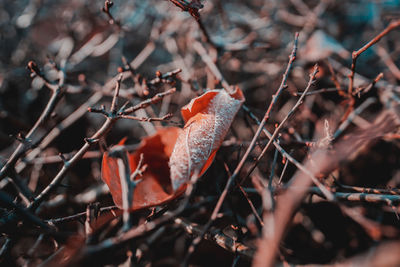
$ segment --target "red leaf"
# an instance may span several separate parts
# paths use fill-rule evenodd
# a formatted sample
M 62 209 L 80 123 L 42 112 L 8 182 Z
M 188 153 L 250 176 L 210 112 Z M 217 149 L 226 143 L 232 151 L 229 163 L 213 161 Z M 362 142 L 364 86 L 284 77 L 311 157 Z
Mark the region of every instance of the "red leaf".
M 128 155 L 130 168 L 132 172 L 136 169 L 139 161 L 140 153 L 144 155 L 144 163 L 148 166 L 143 176 L 136 179 L 143 179 L 134 190 L 132 207 L 131 211 L 162 204 L 172 200 L 184 192 L 187 182 L 195 170 L 199 170 L 201 176 L 211 164 L 236 114 L 244 100 L 241 90 L 237 88 L 234 93 L 230 94 L 223 90 L 211 90 L 192 100 L 189 104 L 182 108 L 181 112 L 186 124 L 183 130 L 173 127 L 161 129 L 154 135 L 143 139 L 138 150 Z M 108 153 L 104 153 L 102 167 L 102 178 L 109 188 L 115 204 L 122 208 L 122 194 L 117 159 L 110 157 Z M 125 138 L 118 144 L 123 145 Z
M 148 165 L 147 169 L 144 173 L 142 177 L 136 177 L 143 180 L 135 188 L 131 212 L 132 211 L 154 206 L 159 205 L 172 200 L 184 192 L 184 187 L 180 190 L 176 191 L 172 190 L 169 172 L 168 161 L 171 154 L 178 135 L 182 130 L 176 127 L 171 127 L 158 130 L 156 134 L 152 136 L 144 138 L 141 143 L 139 148 L 135 153 L 129 154 L 129 160 L 130 168 L 132 172 L 136 169 L 141 153 L 144 157 L 143 163 Z M 114 202 L 118 207 L 122 208 L 122 194 L 119 174 L 117 161 L 114 157 L 109 157 L 108 153 L 104 153 L 102 165 L 102 179 L 108 186 L 112 195 Z
M 219 147 L 223 141 L 236 114 L 244 100 L 243 92 L 238 87 L 232 95 L 223 90 L 211 90 L 192 100 L 189 104 L 182 108 L 181 113 L 186 123 L 183 131 L 180 133 L 171 156 L 169 163 L 171 170 L 171 178 L 173 190 L 177 190 L 182 186 L 186 184 L 195 170 L 200 170 L 200 175 L 204 173 L 211 164 Z

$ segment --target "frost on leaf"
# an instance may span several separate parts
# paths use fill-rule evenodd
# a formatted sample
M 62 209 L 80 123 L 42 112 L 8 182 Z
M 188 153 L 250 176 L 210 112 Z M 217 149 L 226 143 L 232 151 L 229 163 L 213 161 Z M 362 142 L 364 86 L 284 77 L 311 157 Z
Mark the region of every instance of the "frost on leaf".
M 184 188 L 178 191 L 172 190 L 168 162 L 178 135 L 182 130 L 176 127 L 169 127 L 158 130 L 156 134 L 152 136 L 143 139 L 138 150 L 128 155 L 131 172 L 135 170 L 139 161 L 140 154 L 143 154 L 143 163 L 148 165 L 148 166 L 142 177 L 135 178 L 143 180 L 138 183 L 133 193 L 133 202 L 131 211 L 158 205 L 171 201 L 182 193 Z M 122 208 L 122 194 L 117 159 L 109 156 L 108 153 L 104 153 L 102 164 L 102 179 L 108 186 L 112 195 L 114 203 L 120 208 Z
M 244 101 L 243 93 L 238 87 L 231 95 L 224 90 L 211 90 L 196 98 L 191 100 L 189 104 L 182 108 L 181 112 L 185 122 L 185 126 L 183 130 L 179 135 L 177 140 L 169 162 L 172 185 L 173 191 L 177 190 L 187 182 L 196 169 L 199 171 L 201 176 L 211 164 L 219 147 L 223 141 L 236 114 Z

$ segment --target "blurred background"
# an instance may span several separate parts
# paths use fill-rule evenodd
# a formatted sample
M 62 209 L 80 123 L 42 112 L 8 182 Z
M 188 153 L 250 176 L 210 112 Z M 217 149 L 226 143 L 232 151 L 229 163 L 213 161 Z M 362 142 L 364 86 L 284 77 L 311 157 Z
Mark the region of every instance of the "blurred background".
M 305 142 L 313 142 L 318 122 L 327 119 L 333 132 L 342 121 L 348 108 L 348 100 L 341 92 L 346 92 L 352 51 L 360 48 L 385 28 L 391 20 L 400 18 L 400 1 L 336 1 L 332 0 L 238 1 L 198 1 L 136 0 L 114 1 L 109 13 L 102 11 L 105 2 L 94 0 L 17 0 L 1 0 L 0 5 L 0 164 L 4 163 L 18 145 L 17 136 L 28 132 L 47 104 L 51 94 L 43 79 L 32 74 L 26 65 L 33 60 L 49 82 L 58 82 L 57 67 L 64 70 L 66 92 L 49 119 L 30 141 L 36 143 L 57 127 L 61 130 L 48 138 L 38 154 L 17 163 L 17 172 L 35 195 L 45 188 L 60 168 L 62 162 L 57 155 L 61 153 L 71 157 L 84 143 L 84 138 L 92 135 L 105 119 L 100 115 L 86 112 L 88 107 L 110 106 L 115 79 L 121 69 L 127 73 L 121 86 L 121 97 L 133 104 L 176 86 L 178 92 L 164 99 L 161 104 L 153 105 L 138 115 L 156 118 L 172 112 L 172 120 L 152 123 L 119 120 L 102 144 L 103 148 L 117 143 L 124 137 L 128 137 L 127 144 L 134 148 L 144 136 L 152 135 L 159 127 L 184 125 L 179 109 L 206 89 L 221 88 L 213 73 L 207 68 L 193 44 L 196 40 L 202 43 L 229 83 L 240 87 L 245 94 L 246 104 L 259 119 L 263 116 L 273 94 L 279 86 L 293 45 L 295 32 L 299 32 L 298 54 L 285 89 L 267 127 L 273 130 L 298 99 L 294 97 L 305 88 L 313 65 L 319 62 L 320 68 L 314 90 L 328 90 L 307 97 L 303 105 L 282 131 L 281 141 L 297 160 L 302 161 L 309 150 Z M 381 233 L 379 238 L 372 237 L 361 223 L 344 214 L 336 204 L 326 202 L 306 203 L 302 208 L 297 217 L 282 250 L 281 260 L 297 263 L 325 263 L 344 259 L 366 250 L 382 240 L 399 238 L 399 223 L 392 209 L 378 205 L 357 207 Z M 101 149 L 95 148 L 92 154 L 75 166 L 52 196 L 38 211 L 39 216 L 46 219 L 66 216 L 84 211 L 88 202 L 99 201 L 102 206 L 113 205 L 112 200 L 101 180 Z M 400 182 L 400 147 L 397 140 L 384 140 L 372 145 L 334 174 L 344 184 L 371 187 L 396 187 Z M 400 76 L 400 32 L 397 28 L 360 56 L 357 62 L 355 88 L 365 89 L 382 72 L 385 86 L 398 95 Z M 199 198 L 219 195 L 224 182 L 224 161 L 233 170 L 256 129 L 255 124 L 241 111 L 217 157 L 216 162 L 200 183 Z M 156 266 L 177 264 L 190 239 L 181 232 L 175 232 L 154 246 L 154 252 L 146 254 L 144 262 L 153 262 Z M 355 97 L 354 108 L 369 100 L 349 130 L 370 123 L 387 105 L 380 85 Z M 31 254 L 25 253 L 38 237 L 34 235 L 19 239 L 11 253 L 14 265 L 37 265 L 53 253 L 52 244 Z M 222 222 L 221 230 L 234 221 L 245 228 L 249 220 L 254 220 L 244 198 L 236 190 L 231 197 L 232 204 L 238 202 L 237 214 Z M 229 266 L 236 257 L 207 243 L 199 251 L 194 261 L 201 265 L 211 264 L 203 255 L 220 255 L 214 262 Z M 270 150 L 257 167 L 263 177 L 269 177 L 274 151 Z M 201 7 L 199 20 L 172 2 L 191 3 Z M 284 181 L 288 181 L 297 169 L 289 164 L 287 170 L 279 154 L 276 171 L 279 175 L 285 167 Z M 195 213 L 186 215 L 193 221 L 203 224 L 212 201 Z M 76 222 L 59 226 L 65 231 L 83 232 L 83 226 Z M 1 190 L 17 196 L 11 184 L 4 179 L 0 182 Z M 131 64 L 134 74 L 130 77 L 123 58 Z M 250 196 L 260 206 L 260 196 Z M 259 146 L 252 154 L 255 158 L 261 151 Z M 240 259 L 239 264 L 248 265 L 250 261 Z M 148 214 L 138 213 L 138 220 Z M 260 141 L 263 145 L 267 141 L 264 136 Z M 321 232 L 324 239 L 315 238 Z

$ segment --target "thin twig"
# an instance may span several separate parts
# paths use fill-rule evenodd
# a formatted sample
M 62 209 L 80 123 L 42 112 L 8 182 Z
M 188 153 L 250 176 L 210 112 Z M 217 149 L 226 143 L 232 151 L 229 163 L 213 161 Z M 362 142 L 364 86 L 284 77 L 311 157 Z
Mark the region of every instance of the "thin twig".
M 184 259 L 183 266 L 187 266 L 190 258 L 202 239 L 204 235 L 215 220 L 230 189 L 251 152 L 255 145 L 260 134 L 264 127 L 277 100 L 281 93 L 286 87 L 286 83 L 289 73 L 289 72 L 296 57 L 297 45 L 298 37 L 298 33 L 295 33 L 295 39 L 293 49 L 291 54 L 289 58 L 289 62 L 287 66 L 286 70 L 283 76 L 281 84 L 277 91 L 273 97 L 268 109 L 263 118 L 251 142 L 244 155 L 231 176 L 229 178 L 222 193 L 221 194 L 209 220 L 205 225 L 203 230 L 203 234 L 193 240 Z M 219 78 L 220 81 L 225 80 L 220 73 L 215 65 L 212 61 L 208 60 L 207 64 L 214 73 L 219 73 L 220 77 Z M 228 84 L 226 89 L 224 85 L 224 87 L 227 91 L 231 88 Z
M 259 162 L 265 154 L 267 151 L 269 147 L 275 139 L 279 132 L 282 127 L 291 116 L 302 103 L 305 96 L 307 92 L 308 92 L 315 80 L 315 77 L 318 72 L 318 67 L 317 63 L 314 67 L 313 71 L 310 75 L 309 81 L 306 88 L 303 92 L 301 96 L 296 103 L 288 113 L 285 117 L 275 129 L 269 141 L 257 158 L 250 169 L 247 175 L 247 177 L 251 175 L 251 174 L 254 170 Z
M 385 50 L 386 49 L 379 45 L 377 47 L 377 53 L 380 57 L 384 63 L 385 63 L 389 70 L 397 80 L 400 80 L 400 71 L 398 67 L 396 65 L 391 58 L 390 54 Z
M 217 245 L 232 253 L 237 253 L 240 255 L 245 256 L 245 258 L 250 259 L 252 258 L 254 253 L 254 249 L 249 247 L 244 244 L 237 241 L 217 230 L 207 232 L 204 236 L 205 239 L 215 243 Z M 202 234 L 202 229 L 196 224 L 189 222 L 183 218 L 179 217 L 179 218 L 174 219 L 174 223 L 184 229 L 188 234 L 198 236 Z
M 119 21 L 114 18 L 110 11 L 114 3 L 112 1 L 106 0 L 104 3 L 104 5 L 101 10 L 107 15 L 109 20 L 109 24 L 113 25 L 113 24 L 117 25 L 118 28 L 121 28 L 121 25 Z
M 100 213 L 99 203 L 97 201 L 96 203 L 92 203 L 88 205 L 87 204 L 86 213 L 85 227 L 86 243 L 88 244 L 92 243 L 92 236 L 95 231 L 95 222 L 97 219 Z
M 262 227 L 264 224 L 253 203 L 249 198 L 247 193 L 245 191 L 241 185 L 238 185 L 239 188 L 242 193 L 246 199 L 249 204 L 250 207 L 254 215 Z
M 253 203 L 248 196 L 248 195 L 241 185 L 239 183 L 238 186 L 243 195 L 247 201 L 254 215 L 260 224 L 261 225 L 263 226 L 264 225 L 262 220 L 257 211 Z M 224 163 L 224 167 L 229 177 L 230 175 L 231 177 L 231 173 L 229 169 L 229 168 L 225 162 Z
M 356 89 L 353 93 L 354 97 L 355 95 L 359 95 L 357 96 L 360 97 L 362 91 L 363 95 L 364 94 L 371 90 L 379 80 L 381 80 L 383 77 L 384 76 L 382 72 L 375 77 L 375 78 L 368 86 L 364 87 L 360 87 Z
M 357 58 L 365 51 L 376 43 L 391 31 L 400 26 L 400 20 L 397 20 L 393 21 L 380 33 L 369 42 L 363 46 L 363 47 L 356 51 L 353 51 L 352 56 L 351 72 L 349 76 L 348 94 L 351 95 L 353 91 L 354 78 L 356 65 Z
M 345 90 L 338 88 L 340 89 L 336 88 L 325 88 L 317 90 L 310 92 L 308 92 L 305 94 L 306 96 L 318 94 L 328 92 L 336 92 L 343 91 Z M 305 92 L 296 92 L 295 91 L 294 96 L 300 96 Z
M 133 200 L 134 190 L 137 185 L 133 183 L 130 178 L 131 172 L 127 150 L 125 149 L 123 145 L 116 145 L 109 151 L 108 156 L 116 158 L 118 166 L 118 172 L 120 177 L 121 193 L 122 199 L 123 221 L 123 226 L 122 230 L 126 231 L 132 227 L 132 216 L 130 216 L 130 211 L 133 204 Z
M 106 120 L 100 129 L 91 137 L 85 139 L 85 144 L 81 148 L 62 168 L 56 176 L 52 181 L 35 199 L 28 207 L 29 209 L 34 210 L 41 204 L 44 199 L 48 197 L 51 192 L 59 185 L 66 174 L 71 168 L 73 166 L 80 160 L 93 144 L 97 143 L 99 139 L 107 134 L 119 118 L 119 117 L 109 112 L 107 114 Z M 159 101 L 166 95 L 171 94 L 175 91 L 175 87 L 163 93 L 158 94 L 152 98 L 144 101 L 139 104 L 135 106 L 132 112 L 148 106 Z M 119 84 L 123 78 L 120 76 L 116 83 L 116 91 L 119 90 L 120 85 Z M 115 98 L 119 96 L 114 93 L 113 103 L 115 103 Z M 125 110 L 122 114 L 129 113 Z M 120 112 L 117 114 L 120 115 Z
M 333 193 L 336 199 L 354 202 L 359 202 L 378 203 L 390 205 L 396 205 L 400 203 L 400 195 L 387 194 L 365 193 L 351 193 L 339 192 L 335 192 Z M 309 193 L 315 194 L 324 198 L 325 198 L 319 188 L 315 187 L 311 187 L 310 189 L 309 187 Z
M 45 148 L 59 135 L 62 131 L 70 126 L 87 113 L 87 107 L 93 106 L 102 98 L 104 93 L 112 92 L 118 79 L 119 75 L 106 84 L 103 91 L 96 91 L 90 98 L 71 114 L 55 127 L 46 135 L 39 141 L 38 147 L 28 153 L 24 161 L 21 161 L 16 164 L 16 172 L 19 173 L 27 166 L 25 160 L 28 162 L 32 160 Z M 133 68 L 138 68 L 151 54 L 154 50 L 154 43 L 149 42 L 145 47 L 129 65 Z M 123 76 L 123 81 L 128 75 L 128 70 L 121 73 Z
M 0 202 L 2 205 L 2 207 L 7 207 L 16 211 L 17 214 L 26 221 L 30 222 L 43 228 L 44 229 L 49 230 L 50 228 L 48 224 L 44 223 L 41 219 L 37 217 L 28 210 L 21 206 L 13 202 L 12 198 L 7 194 L 4 192 L 0 191 Z M 0 225 L 1 227 L 5 227 L 8 221 L 10 214 L 9 216 L 3 217 L 0 220 Z
M 371 97 L 366 100 L 358 107 L 351 113 L 349 115 L 345 121 L 340 125 L 333 135 L 334 140 L 335 139 L 339 137 L 345 130 L 348 127 L 355 117 L 362 113 L 363 111 L 371 105 L 377 102 L 376 98 Z
M 193 47 L 200 56 L 203 61 L 211 71 L 219 82 L 221 82 L 222 87 L 228 92 L 230 93 L 233 91 L 231 87 L 227 81 L 225 79 L 209 55 L 204 47 L 201 43 L 196 41 L 195 43 L 194 41 Z
M 72 215 L 53 219 L 45 220 L 46 223 L 53 224 L 69 223 L 70 222 L 80 220 L 86 220 L 87 213 L 86 211 L 84 212 L 79 213 Z M 99 208 L 99 214 L 101 214 L 109 212 L 116 210 L 118 210 L 120 209 L 116 206 L 107 206 L 109 207 L 105 207 Z
M 176 92 L 176 88 L 172 88 L 162 93 L 159 93 L 155 95 L 155 96 L 140 103 L 132 107 L 127 108 L 122 111 L 118 112 L 118 114 L 119 116 L 126 115 L 130 114 L 140 109 L 146 108 L 152 104 L 153 104 L 157 103 L 162 100 L 164 96 L 170 95 Z
M 96 245 L 86 247 L 85 249 L 81 251 L 81 257 L 85 258 L 90 256 L 95 255 L 109 249 L 117 248 L 136 238 L 143 236 L 150 232 L 167 223 L 173 220 L 183 212 L 184 212 L 188 205 L 190 199 L 192 195 L 195 191 L 195 186 L 197 181 L 199 177 L 196 171 L 192 176 L 186 190 L 184 200 L 180 204 L 174 211 L 166 213 L 164 216 L 156 218 L 152 221 L 148 221 L 133 228 L 125 232 L 120 235 L 107 239 Z
M 59 77 L 58 84 L 54 84 L 50 83 L 40 71 L 37 65 L 32 61 L 28 62 L 28 67 L 31 71 L 34 76 L 41 78 L 44 82 L 47 87 L 53 92 L 45 108 L 34 125 L 25 137 L 26 140 L 31 140 L 35 136 L 39 129 L 50 117 L 56 106 L 61 99 L 65 92 L 64 88 L 65 74 L 63 69 L 59 70 L 58 73 Z M 21 142 L 7 161 L 1 169 L 0 172 L 0 180 L 2 180 L 14 167 L 18 160 L 26 151 L 29 147 L 26 142 Z
M 337 182 L 335 183 L 339 185 L 337 186 L 342 189 L 349 190 L 362 193 L 371 194 L 379 194 L 396 195 L 400 195 L 400 189 L 394 188 L 389 189 L 373 188 L 360 187 L 356 186 L 351 186 L 340 184 Z
M 320 184 L 320 183 L 313 173 L 309 170 L 303 165 L 294 158 L 287 152 L 283 149 L 277 141 L 273 141 L 274 146 L 277 148 L 282 155 L 284 157 L 292 163 L 300 170 L 305 174 L 316 184 Z M 242 107 L 257 124 L 260 125 L 260 121 L 259 120 L 250 110 L 247 106 L 243 105 Z M 332 194 L 329 190 L 322 186 L 323 187 L 320 187 L 322 192 L 327 196 L 327 199 L 333 200 L 334 198 Z M 263 130 L 264 134 L 269 138 L 273 136 L 272 135 L 264 126 Z
M 123 115 L 117 116 L 120 118 L 133 120 L 145 122 L 162 121 L 164 121 L 169 119 L 174 115 L 170 113 L 165 115 L 164 116 L 159 118 L 155 118 L 139 117 L 127 115 Z
M 285 159 L 285 161 L 284 166 L 278 181 L 278 184 L 281 184 L 282 180 L 287 168 L 289 161 L 290 160 Z

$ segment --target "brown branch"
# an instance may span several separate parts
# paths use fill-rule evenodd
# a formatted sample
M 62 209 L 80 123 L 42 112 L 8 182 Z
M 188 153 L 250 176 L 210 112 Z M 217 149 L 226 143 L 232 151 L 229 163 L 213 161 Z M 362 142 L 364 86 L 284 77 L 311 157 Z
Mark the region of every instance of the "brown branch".
M 379 203 L 389 205 L 396 205 L 400 203 L 400 195 L 386 194 L 376 194 L 375 192 L 369 193 L 354 193 L 338 192 L 334 192 L 333 194 L 337 200 L 341 200 L 355 202 L 356 202 Z M 309 193 L 315 194 L 324 198 L 326 197 L 322 196 L 320 189 L 319 188 L 313 187 L 309 189 Z
M 108 19 L 109 24 L 114 25 L 114 24 L 117 25 L 118 28 L 121 28 L 121 25 L 119 21 L 114 18 L 110 11 L 112 7 L 115 4 L 111 1 L 107 0 L 104 3 L 104 5 L 101 10 L 106 14 L 109 20 Z
M 310 92 L 308 92 L 305 94 L 306 96 L 318 94 L 328 92 L 341 92 L 345 90 L 338 88 L 340 89 L 336 88 L 324 88 L 322 89 L 317 90 Z M 292 94 L 295 96 L 300 96 L 305 92 L 296 92 Z
M 400 80 L 400 71 L 399 69 L 393 61 L 390 56 L 390 55 L 382 46 L 378 45 L 377 48 L 377 53 L 381 58 L 384 63 L 385 63 L 389 70 L 397 80 Z
M 382 72 L 381 71 L 375 78 L 368 86 L 364 87 L 360 87 L 356 89 L 353 93 L 354 97 L 356 95 L 358 95 L 359 98 L 361 95 L 361 93 L 364 94 L 371 90 L 375 85 L 376 83 L 380 81 L 383 77 L 384 76 Z
M 256 219 L 257 219 L 261 226 L 264 226 L 264 224 L 253 203 L 249 198 L 247 193 L 245 191 L 241 185 L 238 185 L 239 188 L 243 195 L 246 199 Z
M 94 144 L 102 137 L 106 135 L 119 118 L 118 114 L 111 111 L 107 113 L 106 120 L 100 129 L 91 137 L 85 139 L 86 142 L 74 156 L 64 164 L 62 168 L 56 176 L 52 181 L 34 200 L 28 207 L 31 210 L 36 210 L 39 206 L 61 182 L 64 177 L 71 168 L 73 166 L 79 161 L 90 148 Z M 175 87 L 163 93 L 158 94 L 154 97 L 150 99 L 144 101 L 137 105 L 135 109 L 132 112 L 137 110 L 148 106 L 159 101 L 166 95 L 171 94 L 175 91 Z M 115 91 L 119 93 L 120 83 L 122 79 L 122 73 L 120 79 L 116 81 Z M 118 95 L 119 94 L 115 93 L 113 99 L 112 103 L 114 103 L 111 108 L 115 108 Z
M 121 246 L 132 240 L 145 235 L 152 231 L 173 220 L 183 212 L 184 212 L 188 205 L 191 197 L 195 190 L 195 186 L 198 179 L 199 178 L 198 173 L 194 173 L 191 178 L 190 182 L 188 184 L 183 201 L 181 201 L 180 205 L 174 211 L 168 212 L 163 216 L 157 218 L 152 221 L 148 221 L 133 228 L 125 232 L 120 235 L 107 239 L 96 245 L 86 247 L 83 251 L 82 249 L 80 256 L 83 258 L 92 256 L 102 252 L 106 250 L 119 248 Z
M 255 217 L 262 226 L 264 225 L 262 220 L 257 211 L 253 203 L 248 196 L 248 195 L 241 185 L 239 184 L 238 186 L 243 195 L 247 201 Z M 224 167 L 229 177 L 230 175 L 231 177 L 231 173 L 229 169 L 229 168 L 225 162 L 224 163 Z
M 182 11 L 184 11 L 189 12 L 191 16 L 197 20 L 201 19 L 200 18 L 199 9 L 203 8 L 203 5 L 197 0 L 192 0 L 189 2 L 185 0 L 168 0 L 176 6 L 182 9 Z
M 248 172 L 247 177 L 249 177 L 267 151 L 269 147 L 275 139 L 279 133 L 279 132 L 282 127 L 286 122 L 294 113 L 300 105 L 301 105 L 306 94 L 308 92 L 315 80 L 315 77 L 318 72 L 318 65 L 316 64 L 313 71 L 310 75 L 309 81 L 306 88 L 303 92 L 301 96 L 296 103 L 280 123 L 275 129 L 269 141 L 263 149 L 259 156 L 257 158 L 254 162 L 253 165 Z M 318 180 L 313 181 L 320 187 L 322 187 L 322 186 Z
M 172 88 L 162 93 L 157 94 L 153 97 L 142 102 L 132 107 L 127 108 L 122 111 L 118 113 L 118 116 L 121 116 L 130 114 L 140 109 L 146 108 L 152 104 L 153 104 L 157 103 L 162 100 L 165 96 L 170 95 L 176 92 L 176 88 Z
M 306 175 L 313 181 L 319 181 L 316 177 L 307 167 L 303 165 L 294 158 L 287 152 L 283 149 L 277 141 L 273 141 L 273 143 L 275 147 L 282 155 L 284 157 L 297 167 L 298 169 Z M 258 118 L 251 112 L 247 106 L 243 105 L 242 107 L 244 111 L 246 111 L 250 117 L 251 118 L 258 124 L 256 125 L 260 125 L 260 122 Z M 334 199 L 334 198 L 330 191 L 326 189 L 323 189 L 324 194 L 328 197 L 326 198 L 331 200 Z M 263 131 L 265 135 L 269 138 L 273 137 L 272 136 L 272 135 L 264 126 Z
M 4 192 L 0 191 L 0 202 L 2 206 L 2 207 L 6 207 L 13 210 L 25 221 L 30 223 L 41 227 L 46 230 L 50 230 L 51 229 L 49 225 L 45 223 L 39 218 L 35 216 L 32 212 L 18 204 L 14 203 L 13 199 L 9 195 Z M 8 224 L 7 224 L 9 219 L 12 219 L 13 215 L 11 214 L 0 219 L 0 225 L 3 230 L 6 230 L 6 227 L 10 225 Z M 13 224 L 15 225 L 11 225 L 12 229 L 18 225 Z
M 32 161 L 35 157 L 55 139 L 62 131 L 70 126 L 87 113 L 87 107 L 92 106 L 102 99 L 104 93 L 112 92 L 113 89 L 119 77 L 115 77 L 108 82 L 104 87 L 104 91 L 96 91 L 90 98 L 71 114 L 55 127 L 46 135 L 39 141 L 38 147 L 28 153 L 25 159 L 28 162 Z M 138 68 L 150 55 L 154 50 L 154 44 L 151 42 L 149 42 L 136 58 L 129 63 L 134 68 Z M 16 170 L 18 174 L 26 167 L 26 163 L 23 161 L 21 161 L 16 164 Z M 122 81 L 127 77 L 128 72 L 126 71 L 120 74 L 124 75 L 123 76 Z
M 363 46 L 363 47 L 356 51 L 353 51 L 352 56 L 352 61 L 349 78 L 348 93 L 350 96 L 353 92 L 353 88 L 355 71 L 357 58 L 365 51 L 376 43 L 391 31 L 400 26 L 400 20 L 397 20 L 393 21 L 380 33 L 369 42 Z
M 171 79 L 176 77 L 181 71 L 182 73 L 182 69 L 178 68 L 178 69 L 173 70 L 166 73 L 162 73 L 159 71 L 156 72 L 156 78 L 153 79 L 147 82 L 147 86 L 150 87 L 158 86 L 161 84 L 169 84 L 174 85 L 175 83 L 175 81 Z
M 259 244 L 253 263 L 253 267 L 270 266 L 274 266 L 274 263 L 279 244 L 284 237 L 293 214 L 307 193 L 311 183 L 306 174 L 298 171 L 292 179 L 290 186 L 284 194 L 278 198 L 273 220 L 270 225 L 266 223 L 266 218 L 264 218 L 263 236 Z M 357 131 L 345 138 L 335 144 L 331 152 L 321 149 L 316 150 L 309 158 L 306 163 L 306 167 L 312 169 L 311 174 L 331 173 L 337 167 L 339 163 L 348 160 L 349 156 L 361 147 L 367 145 L 380 136 L 387 132 L 393 131 L 396 127 L 394 118 L 386 116 L 383 112 L 368 129 L 361 131 Z M 269 230 L 272 226 L 273 231 Z
M 226 235 L 218 230 L 210 230 L 204 235 L 204 239 L 208 240 L 223 248 L 228 251 L 232 253 L 237 253 L 242 256 L 248 259 L 252 259 L 255 250 L 242 243 L 237 241 Z M 202 234 L 202 230 L 197 224 L 191 223 L 184 219 L 179 217 L 179 218 L 174 219 L 174 223 L 186 231 L 190 235 L 200 236 Z
M 333 135 L 334 140 L 335 139 L 339 137 L 345 130 L 348 127 L 355 117 L 362 113 L 363 111 L 371 105 L 377 102 L 376 98 L 371 97 L 366 100 L 358 107 L 352 112 L 348 115 L 345 121 L 341 124 L 340 124 L 338 128 Z
M 197 42 L 194 42 L 193 47 L 200 56 L 203 61 L 214 75 L 216 79 L 220 82 L 221 82 L 222 87 L 228 92 L 232 92 L 233 91 L 231 87 L 227 81 L 225 79 L 216 65 L 208 54 L 206 50 L 203 45 L 199 42 L 195 41 Z
M 36 210 L 39 206 L 56 188 L 61 182 L 67 173 L 83 156 L 90 148 L 95 142 L 86 142 L 75 155 L 67 162 L 53 179 L 51 183 L 38 195 L 28 207 L 31 210 Z M 97 140 L 101 137 L 108 133 L 111 128 L 116 122 L 117 118 L 107 118 L 105 122 L 102 126 L 90 139 Z
M 278 181 L 278 184 L 281 184 L 282 180 L 287 168 L 289 162 L 290 161 L 285 158 L 284 166 L 282 170 L 281 174 Z
M 163 116 L 164 117 L 149 118 L 143 117 L 139 117 L 127 115 L 119 115 L 118 117 L 120 118 L 133 120 L 145 122 L 161 121 L 165 121 L 169 119 L 174 115 L 170 113 Z
M 120 74 L 117 80 L 115 89 L 114 94 L 111 105 L 110 110 L 111 114 L 114 115 L 115 115 L 117 111 L 118 99 L 119 94 L 120 90 L 120 86 L 123 76 L 124 75 Z
M 232 185 L 236 179 L 239 175 L 239 173 L 253 148 L 254 148 L 258 138 L 265 125 L 276 102 L 281 93 L 286 87 L 286 82 L 293 63 L 296 57 L 297 46 L 298 38 L 298 33 L 296 33 L 295 38 L 294 44 L 285 73 L 283 75 L 282 81 L 280 86 L 275 94 L 272 99 L 268 109 L 263 118 L 251 142 L 244 155 L 231 176 L 229 178 L 222 193 L 221 194 L 209 220 L 205 225 L 203 230 L 203 234 L 198 237 L 194 239 L 188 250 L 183 265 L 187 266 L 190 258 L 202 239 L 204 235 L 215 220 L 230 189 Z M 220 81 L 224 80 L 218 69 L 212 61 L 208 60 L 208 65 L 210 65 L 210 70 L 220 76 Z M 229 85 L 226 85 L 227 89 L 231 89 Z
M 58 84 L 53 84 L 49 82 L 41 72 L 36 64 L 32 61 L 28 62 L 28 67 L 33 75 L 43 80 L 45 84 L 52 92 L 52 94 L 45 108 L 34 125 L 25 137 L 26 140 L 32 140 L 37 133 L 39 129 L 50 117 L 56 106 L 63 96 L 65 91 L 64 86 L 65 74 L 63 69 L 57 71 L 59 77 Z M 15 165 L 20 157 L 30 148 L 30 144 L 26 142 L 21 142 L 14 151 L 13 153 L 1 169 L 0 172 L 0 180 L 11 173 L 14 169 Z M 21 184 L 17 180 L 16 184 Z
M 379 194 L 396 195 L 400 195 L 400 189 L 394 188 L 389 189 L 371 188 L 361 187 L 355 186 L 351 186 L 340 184 L 337 181 L 336 183 L 340 189 L 343 189 L 357 192 L 369 194 Z
M 86 211 L 85 228 L 85 233 L 87 241 L 87 244 L 90 244 L 92 240 L 92 236 L 95 231 L 95 222 L 97 219 L 100 213 L 99 203 L 98 202 L 87 205 Z
M 86 220 L 87 216 L 87 211 L 83 212 L 69 216 L 53 219 L 46 220 L 45 222 L 51 224 L 57 224 L 66 223 L 74 221 L 84 219 L 82 220 Z M 119 210 L 119 208 L 115 206 L 110 206 L 108 207 L 103 207 L 99 209 L 99 213 L 101 214 L 115 210 Z

